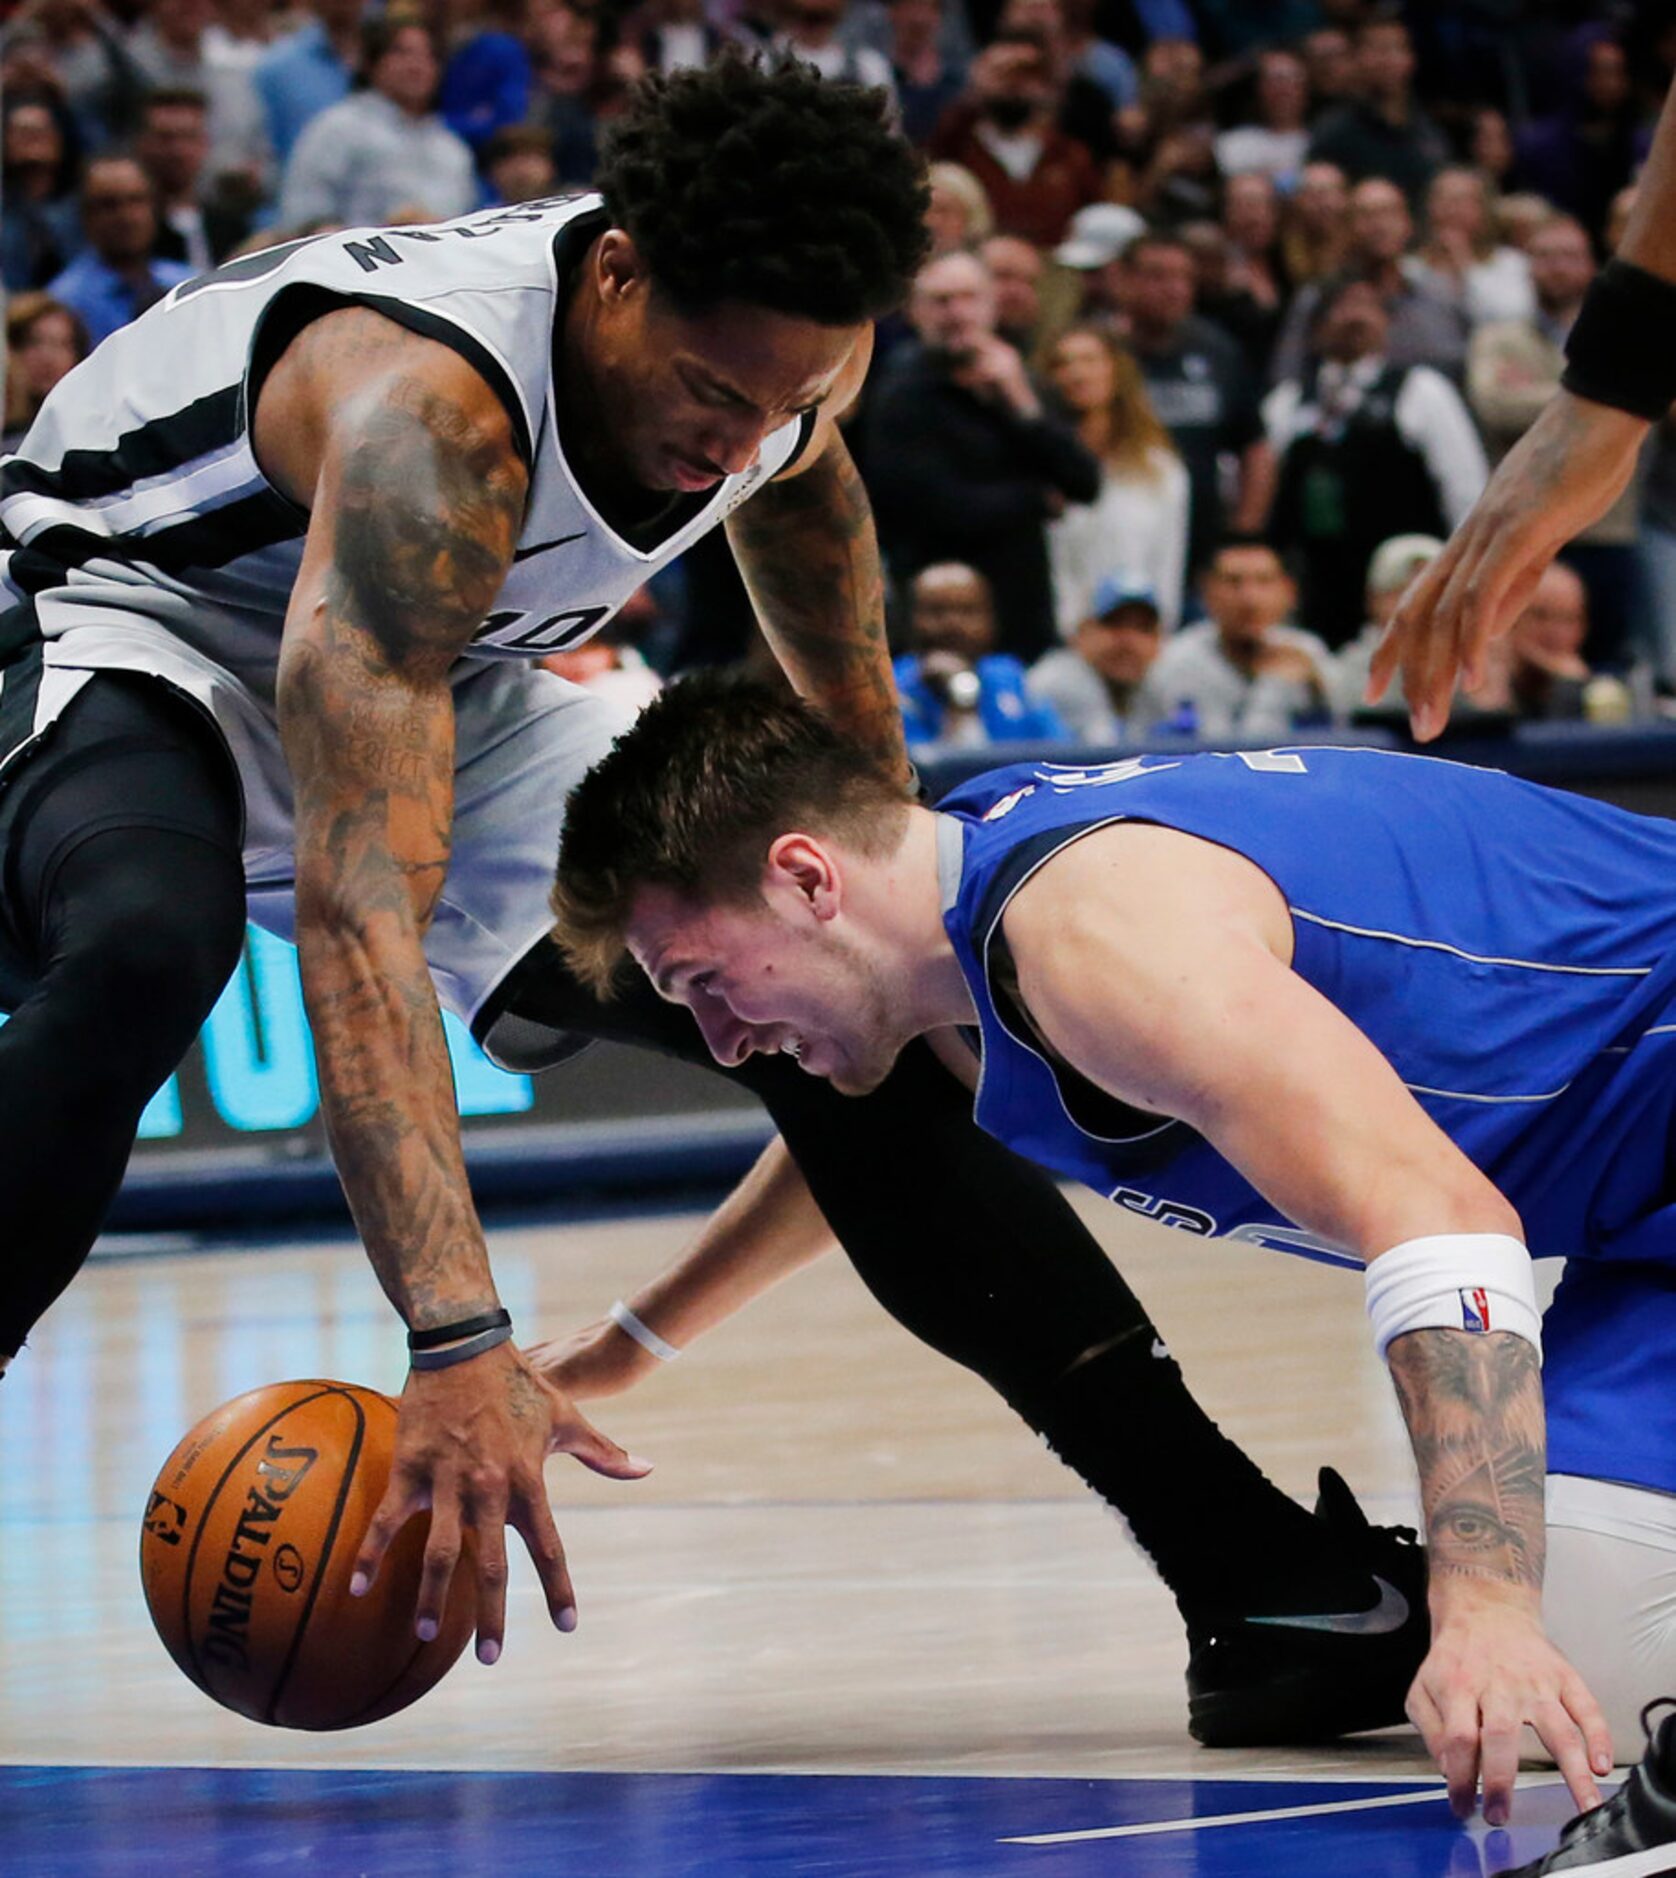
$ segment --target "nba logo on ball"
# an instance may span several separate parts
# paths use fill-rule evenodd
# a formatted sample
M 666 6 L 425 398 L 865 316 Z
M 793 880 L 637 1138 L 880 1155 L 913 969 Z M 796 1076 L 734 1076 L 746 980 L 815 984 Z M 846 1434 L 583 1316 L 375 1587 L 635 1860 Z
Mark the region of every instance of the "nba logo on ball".
M 1491 1329 L 1490 1310 L 1487 1291 L 1483 1287 L 1460 1291 L 1464 1329 L 1474 1332 L 1487 1332 Z

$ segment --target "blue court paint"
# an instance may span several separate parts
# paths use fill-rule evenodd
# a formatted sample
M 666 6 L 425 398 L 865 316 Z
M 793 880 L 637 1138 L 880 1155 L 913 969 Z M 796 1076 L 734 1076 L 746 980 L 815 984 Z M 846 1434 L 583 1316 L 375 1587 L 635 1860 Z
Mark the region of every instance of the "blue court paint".
M 191 1878 L 195 1874 L 366 1874 L 368 1878 L 534 1878 L 755 1878 L 1160 1878 L 1485 1878 L 1551 1848 L 1567 1809 L 1563 1788 L 1525 1791 L 1513 1833 L 1461 1829 L 1439 1797 L 1416 1802 L 1413 1783 L 1034 1779 L 785 1775 L 534 1774 L 0 1767 L 0 1868 L 11 1878 Z M 1062 1843 L 1019 1844 L 1020 1837 L 1105 1832 L 1117 1826 L 1141 1830 Z

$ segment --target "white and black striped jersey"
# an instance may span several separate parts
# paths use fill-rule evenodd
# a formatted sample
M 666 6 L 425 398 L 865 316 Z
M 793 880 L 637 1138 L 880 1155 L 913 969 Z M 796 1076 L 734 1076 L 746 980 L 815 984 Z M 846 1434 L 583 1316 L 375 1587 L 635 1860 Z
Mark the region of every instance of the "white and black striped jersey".
M 149 622 L 271 703 L 285 609 L 300 563 L 308 516 L 267 483 L 252 451 L 248 424 L 265 373 L 303 323 L 334 306 L 364 305 L 456 350 L 482 374 L 503 402 L 532 481 L 514 566 L 466 656 L 531 659 L 589 638 L 639 586 L 797 455 L 814 423 L 809 414 L 772 432 L 752 469 L 672 505 L 652 543 L 628 541 L 591 504 L 569 468 L 553 404 L 554 346 L 569 270 L 607 221 L 597 195 L 509 207 L 434 225 L 325 234 L 254 255 L 183 284 L 135 323 L 111 336 L 55 389 L 14 455 L 0 463 L 0 586 L 11 607 L 0 619 L 0 657 L 36 634 L 50 641 L 119 616 Z M 91 662 L 150 669 L 137 646 L 132 660 L 115 648 Z

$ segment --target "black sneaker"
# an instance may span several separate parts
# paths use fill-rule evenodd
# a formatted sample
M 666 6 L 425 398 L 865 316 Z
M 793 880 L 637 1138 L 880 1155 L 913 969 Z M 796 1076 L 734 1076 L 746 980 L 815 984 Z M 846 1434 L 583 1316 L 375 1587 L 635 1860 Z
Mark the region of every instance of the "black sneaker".
M 1676 1700 L 1651 1703 L 1640 1718 L 1648 1741 L 1643 1758 L 1616 1793 L 1600 1806 L 1575 1818 L 1563 1830 L 1559 1847 L 1546 1857 L 1506 1874 L 1502 1878 L 1543 1878 L 1546 1874 L 1564 1872 L 1596 1874 L 1596 1878 L 1646 1878 L 1676 1872 Z M 1654 1730 L 1648 1719 L 1662 1707 L 1670 1710 Z
M 1315 1515 L 1333 1528 L 1354 1562 L 1368 1572 L 1365 1601 L 1325 1612 L 1188 1614 L 1190 1732 L 1206 1747 L 1267 1746 L 1319 1742 L 1404 1722 L 1406 1696 L 1430 1645 L 1425 1555 L 1412 1528 L 1373 1528 L 1340 1475 L 1323 1467 Z

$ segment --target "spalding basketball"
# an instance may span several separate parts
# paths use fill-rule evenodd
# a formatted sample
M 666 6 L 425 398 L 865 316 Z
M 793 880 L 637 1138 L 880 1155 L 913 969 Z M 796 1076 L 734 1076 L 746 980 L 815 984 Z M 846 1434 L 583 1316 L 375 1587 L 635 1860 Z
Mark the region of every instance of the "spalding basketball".
M 260 1723 L 315 1730 L 356 1726 L 390 1715 L 431 1689 L 456 1661 L 474 1629 L 476 1573 L 468 1532 L 438 1637 L 422 1644 L 414 1633 L 414 1615 L 429 1514 L 417 1514 L 399 1533 L 367 1595 L 352 1599 L 347 1586 L 365 1529 L 384 1492 L 394 1449 L 397 1403 L 358 1386 L 327 1381 L 292 1381 L 254 1390 L 214 1410 L 184 1437 L 157 1476 L 142 1524 L 141 1568 L 148 1608 L 161 1639 L 182 1671 L 217 1702 Z

